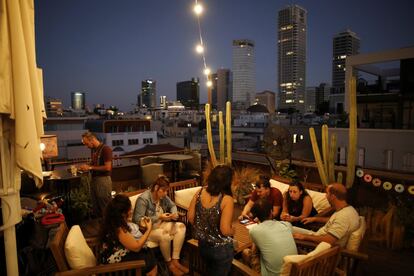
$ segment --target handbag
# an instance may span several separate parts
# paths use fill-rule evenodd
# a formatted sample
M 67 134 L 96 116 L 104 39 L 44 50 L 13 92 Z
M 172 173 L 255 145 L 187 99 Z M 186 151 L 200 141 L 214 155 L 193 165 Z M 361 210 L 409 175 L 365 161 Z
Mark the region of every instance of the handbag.
M 63 214 L 57 213 L 50 213 L 52 214 L 47 214 L 43 216 L 41 220 L 41 224 L 44 226 L 55 226 L 53 225 L 59 224 L 64 221 L 65 221 L 65 218 Z

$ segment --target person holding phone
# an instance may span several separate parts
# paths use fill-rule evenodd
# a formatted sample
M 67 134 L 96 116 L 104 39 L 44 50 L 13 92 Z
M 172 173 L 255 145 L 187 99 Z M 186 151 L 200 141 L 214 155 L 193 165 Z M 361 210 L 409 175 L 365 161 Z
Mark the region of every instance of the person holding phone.
M 139 224 L 142 217 L 146 216 L 151 219 L 153 226 L 148 240 L 159 244 L 161 252 L 167 264 L 169 269 L 173 275 L 181 275 L 189 273 L 189 269 L 181 264 L 179 263 L 180 254 L 185 238 L 186 227 L 183 223 L 177 222 L 178 216 L 177 208 L 175 204 L 167 195 L 169 188 L 169 181 L 167 177 L 161 174 L 156 180 L 149 189 L 139 196 L 136 202 L 133 218 L 134 223 Z M 173 242 L 173 249 L 171 255 L 171 239 Z
M 100 253 L 100 263 L 106 264 L 130 261 L 135 260 L 144 260 L 145 262 L 144 273 L 149 276 L 157 276 L 157 269 L 156 260 L 152 251 L 145 246 L 153 225 L 150 220 L 145 222 L 146 231 L 135 236 L 133 234 L 133 230 L 128 222 L 132 215 L 131 202 L 127 196 L 118 194 L 107 204 L 101 226 L 100 239 L 101 244 Z

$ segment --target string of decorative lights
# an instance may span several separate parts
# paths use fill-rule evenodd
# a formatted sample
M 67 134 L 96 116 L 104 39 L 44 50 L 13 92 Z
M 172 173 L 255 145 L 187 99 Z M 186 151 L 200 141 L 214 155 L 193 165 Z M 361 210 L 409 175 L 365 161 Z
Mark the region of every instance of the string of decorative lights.
M 197 19 L 198 28 L 199 36 L 199 43 L 196 47 L 195 49 L 197 53 L 201 55 L 202 57 L 204 68 L 203 72 L 206 77 L 206 83 L 207 87 L 211 87 L 212 86 L 212 82 L 210 78 L 211 69 L 207 66 L 206 60 L 205 49 L 202 34 L 201 22 L 200 17 L 203 12 L 203 7 L 199 2 L 198 4 L 198 0 L 194 0 L 194 5 L 193 10 L 196 15 Z

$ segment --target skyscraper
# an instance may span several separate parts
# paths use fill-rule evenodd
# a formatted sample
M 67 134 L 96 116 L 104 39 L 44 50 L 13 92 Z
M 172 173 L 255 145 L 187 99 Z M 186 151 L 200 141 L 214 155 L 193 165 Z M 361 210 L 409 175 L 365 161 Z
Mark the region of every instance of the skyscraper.
M 344 110 L 344 106 L 345 98 L 344 100 L 345 86 L 345 67 L 346 57 L 351 55 L 355 55 L 359 53 L 360 44 L 360 40 L 355 33 L 348 29 L 334 36 L 333 41 L 332 71 L 332 88 L 330 98 L 330 108 L 332 112 L 338 113 L 342 113 Z
M 83 92 L 71 92 L 71 105 L 72 109 L 77 110 L 85 110 L 85 93 Z
M 192 80 L 190 81 L 177 82 L 177 100 L 181 102 L 186 108 L 189 108 L 197 110 L 199 106 L 199 82 L 198 78 L 192 78 Z
M 148 79 L 141 82 L 141 96 L 140 102 L 141 106 L 149 108 L 155 108 L 156 106 L 156 81 L 150 80 L 152 79 Z
M 232 100 L 234 109 L 244 109 L 250 106 L 253 102 L 255 98 L 256 83 L 255 80 L 255 68 L 254 45 L 254 41 L 246 39 L 239 40 L 233 40 L 233 52 L 232 56 L 233 78 L 233 91 Z
M 213 109 L 217 109 L 217 100 L 218 88 L 217 81 L 218 83 L 218 78 L 217 73 L 214 73 L 210 75 L 210 78 L 212 82 L 211 93 L 211 104 Z
M 215 108 L 219 111 L 225 111 L 226 103 L 227 101 L 231 101 L 232 84 L 232 80 L 231 71 L 228 69 L 218 69 L 217 72 L 211 75 L 211 78 L 213 82 L 212 95 L 212 103 Z
M 286 110 L 290 108 L 296 109 L 302 112 L 304 111 L 304 96 L 306 84 L 306 44 L 307 22 L 307 11 L 303 8 L 297 5 L 290 5 L 279 11 L 278 16 L 278 93 L 278 108 Z

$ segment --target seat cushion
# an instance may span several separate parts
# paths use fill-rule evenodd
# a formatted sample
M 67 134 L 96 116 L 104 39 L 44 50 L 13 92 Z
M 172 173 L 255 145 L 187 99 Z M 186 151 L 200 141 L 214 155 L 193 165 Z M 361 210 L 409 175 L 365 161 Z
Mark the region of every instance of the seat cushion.
M 194 187 L 180 190 L 175 191 L 174 195 L 175 199 L 175 203 L 181 207 L 188 209 L 190 205 L 191 201 L 193 197 L 201 188 L 199 185 L 198 187 Z
M 79 225 L 74 225 L 70 230 L 67 236 L 65 243 L 65 253 L 66 259 L 69 265 L 73 269 L 79 269 L 96 266 L 96 259 L 91 249 L 86 242 Z
M 351 233 L 351 234 L 346 245 L 346 249 L 356 251 L 358 251 L 360 245 L 366 230 L 366 222 L 364 217 L 360 215 L 359 220 L 360 224 L 358 229 Z
M 322 252 L 331 248 L 331 247 L 330 243 L 322 242 L 318 244 L 318 245 L 314 250 L 305 255 L 288 255 L 283 258 L 283 264 L 281 270 L 280 276 L 286 276 L 290 275 L 291 267 L 292 267 L 292 263 L 297 263 L 308 259 Z

